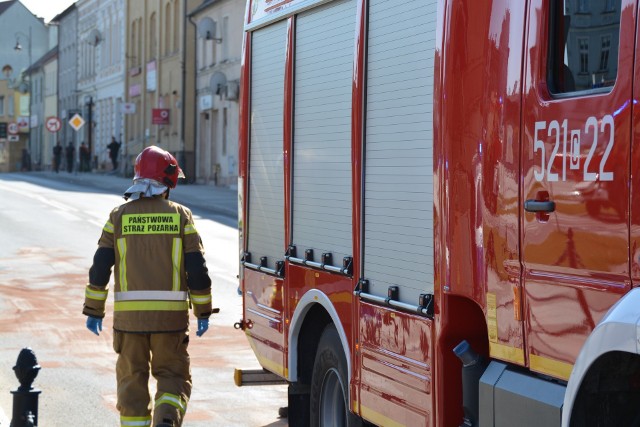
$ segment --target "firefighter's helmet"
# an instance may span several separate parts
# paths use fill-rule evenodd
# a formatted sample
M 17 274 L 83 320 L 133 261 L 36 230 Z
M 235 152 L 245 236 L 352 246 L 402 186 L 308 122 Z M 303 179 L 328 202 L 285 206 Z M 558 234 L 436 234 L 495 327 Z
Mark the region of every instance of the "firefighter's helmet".
M 171 188 L 176 188 L 178 178 L 184 178 L 183 172 L 179 166 L 177 161 L 172 154 L 156 146 L 150 146 L 146 148 L 137 156 L 134 168 L 135 173 L 134 180 L 146 178 L 155 180 Z

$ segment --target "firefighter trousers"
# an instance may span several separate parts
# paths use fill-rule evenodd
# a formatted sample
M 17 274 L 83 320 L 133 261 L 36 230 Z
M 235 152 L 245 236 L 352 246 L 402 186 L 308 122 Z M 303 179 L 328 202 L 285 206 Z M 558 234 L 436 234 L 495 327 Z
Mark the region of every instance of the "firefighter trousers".
M 114 331 L 114 349 L 118 356 L 116 366 L 117 388 L 117 408 L 120 414 L 121 426 L 155 426 L 160 423 L 172 423 L 176 427 L 181 427 L 192 388 L 189 356 L 187 350 L 189 338 L 187 331 L 174 333 L 130 333 Z M 149 387 L 150 372 L 157 381 L 157 390 L 154 404 L 152 409 Z

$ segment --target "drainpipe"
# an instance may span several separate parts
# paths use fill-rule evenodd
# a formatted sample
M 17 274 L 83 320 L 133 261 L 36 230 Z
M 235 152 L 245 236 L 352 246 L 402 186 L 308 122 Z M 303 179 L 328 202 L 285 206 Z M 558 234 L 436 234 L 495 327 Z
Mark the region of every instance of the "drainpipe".
M 187 53 L 186 49 L 187 45 L 187 21 L 188 17 L 187 10 L 187 0 L 183 0 L 183 5 L 184 15 L 183 24 L 184 32 L 183 30 L 182 63 L 182 88 L 181 125 L 182 158 L 180 162 L 186 168 L 186 143 L 185 139 L 186 131 L 186 92 L 187 90 L 186 85 L 187 63 Z M 192 176 L 196 171 L 191 171 Z M 186 181 L 189 182 L 188 178 Z
M 198 89 L 197 84 L 198 84 L 197 75 L 198 66 L 197 59 L 198 55 L 197 42 L 197 24 L 192 20 L 193 16 L 189 15 L 188 20 L 194 28 L 194 60 L 195 64 L 194 69 L 194 100 L 193 129 L 193 136 L 195 141 L 194 146 L 194 162 L 193 181 L 195 182 L 197 178 L 198 162 L 197 163 L 198 158 L 197 141 L 198 137 L 197 128 L 198 106 L 197 89 Z M 186 30 L 185 32 L 185 40 L 186 38 Z

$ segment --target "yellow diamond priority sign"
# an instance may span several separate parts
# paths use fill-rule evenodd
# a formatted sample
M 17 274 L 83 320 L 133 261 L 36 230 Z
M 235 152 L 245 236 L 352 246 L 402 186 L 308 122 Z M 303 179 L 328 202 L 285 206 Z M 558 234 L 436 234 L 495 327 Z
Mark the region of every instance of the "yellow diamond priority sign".
M 75 114 L 69 121 L 70 126 L 75 130 L 78 131 L 85 123 L 84 119 L 78 114 Z

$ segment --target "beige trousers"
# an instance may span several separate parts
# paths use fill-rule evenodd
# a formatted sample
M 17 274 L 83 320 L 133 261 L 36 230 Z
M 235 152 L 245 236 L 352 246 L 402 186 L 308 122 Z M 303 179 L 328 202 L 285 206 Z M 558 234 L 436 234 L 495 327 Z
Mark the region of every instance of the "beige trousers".
M 172 423 L 176 427 L 182 425 L 192 387 L 189 356 L 187 350 L 189 338 L 187 331 L 175 333 L 129 333 L 114 331 L 114 349 L 118 356 L 116 366 L 117 388 L 117 408 L 120 412 L 121 426 L 155 426 L 161 422 Z M 148 386 L 150 372 L 157 381 L 157 390 L 153 407 Z

